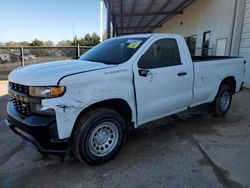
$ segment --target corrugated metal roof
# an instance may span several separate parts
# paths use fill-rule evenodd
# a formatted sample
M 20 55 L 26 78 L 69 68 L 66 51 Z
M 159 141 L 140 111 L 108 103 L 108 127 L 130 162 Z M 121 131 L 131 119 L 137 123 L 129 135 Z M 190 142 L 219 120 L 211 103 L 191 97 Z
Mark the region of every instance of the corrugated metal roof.
M 193 2 L 196 0 L 111 0 L 111 18 L 117 35 L 129 34 L 138 33 L 146 33 L 151 32 L 158 27 L 161 27 L 162 24 L 172 17 L 177 14 L 182 14 L 184 9 Z M 107 5 L 108 0 L 105 0 L 105 4 Z

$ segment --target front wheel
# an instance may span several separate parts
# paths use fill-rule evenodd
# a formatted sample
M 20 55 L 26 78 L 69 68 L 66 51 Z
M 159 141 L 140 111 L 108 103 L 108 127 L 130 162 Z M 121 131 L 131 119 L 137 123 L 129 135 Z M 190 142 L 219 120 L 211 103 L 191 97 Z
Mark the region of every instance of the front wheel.
M 217 116 L 222 116 L 226 114 L 230 108 L 231 107 L 232 99 L 232 91 L 230 86 L 228 85 L 221 85 L 219 89 L 218 93 L 213 103 L 212 103 L 214 114 Z
M 88 112 L 81 117 L 77 123 L 72 136 L 72 145 L 73 151 L 75 155 L 81 162 L 85 162 L 94 165 L 98 165 L 106 162 L 111 159 L 117 154 L 121 147 L 125 139 L 125 123 L 121 116 L 116 112 L 112 110 L 104 108 L 98 108 L 100 109 L 95 109 Z

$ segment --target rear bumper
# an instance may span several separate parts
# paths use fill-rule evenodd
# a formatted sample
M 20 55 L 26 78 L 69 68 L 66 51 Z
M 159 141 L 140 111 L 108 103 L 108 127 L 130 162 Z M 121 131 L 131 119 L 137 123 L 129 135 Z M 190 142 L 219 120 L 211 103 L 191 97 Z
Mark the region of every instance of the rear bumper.
M 58 139 L 56 121 L 55 116 L 45 116 L 33 115 L 29 117 L 25 117 L 16 112 L 11 102 L 9 102 L 7 106 L 7 111 L 8 115 L 6 121 L 7 125 L 17 134 L 21 136 L 24 140 L 29 142 L 35 149 L 42 153 L 57 155 L 61 155 L 65 154 L 68 146 L 68 139 Z

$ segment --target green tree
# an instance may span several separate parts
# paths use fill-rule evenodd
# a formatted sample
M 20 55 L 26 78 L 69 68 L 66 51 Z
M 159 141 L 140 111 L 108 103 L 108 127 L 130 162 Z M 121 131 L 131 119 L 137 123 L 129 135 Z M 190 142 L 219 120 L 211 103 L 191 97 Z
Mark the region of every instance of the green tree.
M 73 41 L 67 40 L 63 40 L 59 41 L 56 45 L 57 46 L 71 46 L 72 42 Z
M 72 46 L 75 46 L 79 44 L 79 39 L 78 41 L 77 35 L 75 35 L 72 42 L 71 43 Z
M 103 36 L 103 40 L 104 42 L 107 38 L 107 31 L 105 30 L 102 35 Z
M 92 33 L 92 35 L 88 34 L 85 35 L 83 39 L 83 45 L 86 46 L 94 46 L 98 44 L 99 42 L 100 44 L 100 38 L 96 33 Z
M 23 42 L 19 42 L 19 46 L 30 46 L 30 43 L 26 41 L 21 41 Z
M 89 34 L 89 33 L 83 36 L 85 37 L 82 38 L 77 38 L 77 36 L 74 37 L 72 43 L 71 41 L 71 45 L 76 46 L 78 43 L 81 46 L 94 46 L 98 44 L 99 42 L 100 44 L 100 37 L 95 33 Z
M 34 39 L 31 44 L 31 46 L 44 46 L 44 42 L 40 40 L 36 39 Z
M 5 42 L 5 46 L 11 47 L 24 46 L 30 46 L 30 43 L 26 41 L 18 42 L 10 41 L 6 43 Z
M 54 45 L 53 41 L 49 40 L 47 41 L 45 41 L 44 44 L 46 46 L 54 46 Z
M 6 46 L 11 47 L 18 46 L 18 43 L 13 41 L 10 41 L 6 43 Z

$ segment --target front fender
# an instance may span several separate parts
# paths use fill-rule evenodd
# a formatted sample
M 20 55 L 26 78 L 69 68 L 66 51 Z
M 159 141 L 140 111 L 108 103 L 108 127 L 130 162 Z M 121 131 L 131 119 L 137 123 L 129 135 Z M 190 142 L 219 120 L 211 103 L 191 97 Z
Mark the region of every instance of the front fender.
M 129 72 L 127 69 L 123 68 L 124 71 L 116 71 L 117 67 L 112 69 L 108 69 L 110 74 L 106 74 L 107 69 L 95 71 L 90 73 L 78 74 L 67 77 L 62 80 L 59 84 L 67 87 L 66 93 L 61 98 L 45 99 L 42 102 L 42 106 L 52 108 L 55 110 L 57 124 L 58 134 L 60 139 L 64 139 L 70 137 L 72 131 L 78 116 L 85 109 L 90 106 L 94 104 L 105 100 L 116 99 L 122 99 L 128 103 L 132 111 L 132 121 L 136 120 L 135 100 L 133 84 L 132 79 L 132 72 Z

